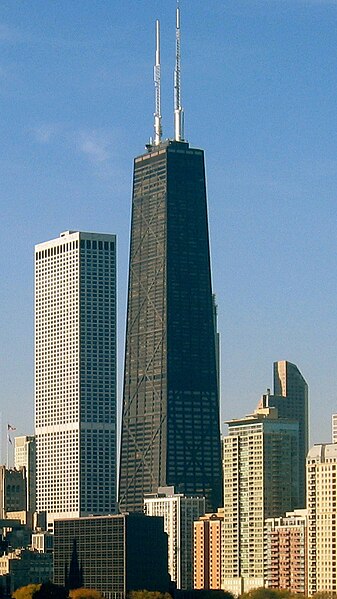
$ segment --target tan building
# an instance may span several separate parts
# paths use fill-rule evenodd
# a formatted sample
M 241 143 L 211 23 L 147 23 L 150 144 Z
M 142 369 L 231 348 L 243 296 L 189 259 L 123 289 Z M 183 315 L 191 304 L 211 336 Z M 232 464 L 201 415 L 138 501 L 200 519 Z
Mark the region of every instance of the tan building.
M 278 589 L 287 589 L 292 593 L 298 593 L 307 594 L 306 582 L 307 578 L 307 549 L 306 545 L 307 537 L 307 510 L 296 510 L 293 512 L 288 512 L 285 517 L 273 518 L 267 519 L 265 523 L 265 586 L 269 588 Z
M 224 473 L 224 542 L 222 576 L 222 588 L 238 595 L 255 588 L 264 586 L 264 522 L 266 518 L 278 516 L 294 509 L 298 505 L 299 487 L 299 462 L 298 458 L 299 436 L 299 422 L 278 418 L 277 409 L 265 407 L 266 399 L 264 395 L 259 407 L 252 415 L 228 422 L 228 435 L 224 439 L 223 457 Z
M 201 517 L 194 524 L 194 589 L 215 590 L 221 589 L 221 570 L 223 546 L 223 510 L 219 509 L 217 513 L 207 514 Z
M 312 447 L 309 451 L 307 458 L 307 497 L 308 519 L 308 591 L 309 597 L 317 592 L 326 591 L 337 592 L 337 470 L 337 444 L 323 444 Z

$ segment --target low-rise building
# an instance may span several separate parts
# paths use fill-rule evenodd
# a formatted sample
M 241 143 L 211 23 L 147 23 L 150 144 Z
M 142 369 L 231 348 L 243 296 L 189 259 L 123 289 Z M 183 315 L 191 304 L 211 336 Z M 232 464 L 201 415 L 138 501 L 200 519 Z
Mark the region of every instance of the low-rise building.
M 46 582 L 52 580 L 53 570 L 53 560 L 51 554 L 43 554 L 25 549 L 21 549 L 0 557 L 0 578 L 7 583 L 2 585 L 11 595 L 16 589 L 29 584 L 34 584 Z
M 164 531 L 163 518 L 147 516 L 143 514 L 130 513 L 108 516 L 96 516 L 72 519 L 54 520 L 54 583 L 64 585 L 67 578 L 75 545 L 84 586 L 101 592 L 109 599 L 125 599 L 129 591 L 144 589 L 165 592 L 169 590 L 168 560 L 167 553 L 167 536 Z

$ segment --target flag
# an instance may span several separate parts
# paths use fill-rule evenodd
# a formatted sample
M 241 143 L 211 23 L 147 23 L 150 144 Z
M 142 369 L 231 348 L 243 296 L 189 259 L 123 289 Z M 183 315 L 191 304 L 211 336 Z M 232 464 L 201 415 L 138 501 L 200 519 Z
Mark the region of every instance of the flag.
M 12 446 L 12 440 L 9 435 L 8 433 L 8 441 Z
M 8 432 L 11 431 L 15 431 L 16 429 L 16 427 L 14 427 L 10 424 L 7 424 L 7 428 Z

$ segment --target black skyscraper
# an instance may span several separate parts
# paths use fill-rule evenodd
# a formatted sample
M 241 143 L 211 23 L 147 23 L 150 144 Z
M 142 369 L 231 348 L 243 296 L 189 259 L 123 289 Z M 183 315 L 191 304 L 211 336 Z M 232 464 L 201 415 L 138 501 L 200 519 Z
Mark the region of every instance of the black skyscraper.
M 153 146 L 148 153 L 135 159 L 134 173 L 126 347 L 121 448 L 120 489 L 120 510 L 143 510 L 143 494 L 157 491 L 158 486 L 174 485 L 178 493 L 206 495 L 209 510 L 221 505 L 222 487 L 219 422 L 219 411 L 207 215 L 204 158 L 203 151 L 190 148 L 187 142 L 166 141 L 157 146 Z
M 174 140 L 161 140 L 159 21 L 156 24 L 155 101 L 155 138 L 147 147 L 149 152 L 135 159 L 133 187 L 129 281 L 120 467 L 119 501 L 121 511 L 143 511 L 143 494 L 157 492 L 159 486 L 174 486 L 177 492 L 205 496 L 208 510 L 217 508 L 222 503 L 222 475 L 219 420 L 219 407 L 214 316 L 211 281 L 204 158 L 202 150 L 190 148 L 183 138 L 183 120 L 180 91 L 180 11 L 177 7 L 176 16 L 175 120 Z

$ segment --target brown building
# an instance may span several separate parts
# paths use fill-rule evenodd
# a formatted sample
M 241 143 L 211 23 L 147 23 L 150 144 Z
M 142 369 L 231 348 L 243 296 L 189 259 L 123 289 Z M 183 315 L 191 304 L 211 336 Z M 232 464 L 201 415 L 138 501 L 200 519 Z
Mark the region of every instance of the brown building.
M 266 539 L 265 567 L 266 569 L 265 575 L 266 587 L 276 589 L 286 589 L 293 593 L 307 594 L 307 552 L 306 548 L 307 538 L 307 510 L 297 510 L 295 511 L 286 513 L 285 517 L 267 519 L 265 523 Z
M 198 521 L 194 522 L 194 588 L 207 590 L 211 589 L 216 590 L 221 589 L 221 573 L 222 551 L 223 527 L 223 510 L 219 509 L 217 513 L 210 513 L 200 517 Z

